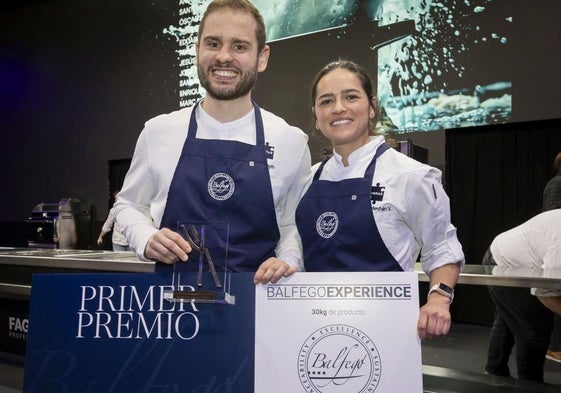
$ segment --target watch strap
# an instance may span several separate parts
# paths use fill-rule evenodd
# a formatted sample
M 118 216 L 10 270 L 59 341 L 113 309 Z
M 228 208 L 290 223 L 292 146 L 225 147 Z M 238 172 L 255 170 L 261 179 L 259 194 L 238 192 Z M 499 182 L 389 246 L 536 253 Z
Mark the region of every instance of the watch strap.
M 447 297 L 450 301 L 451 304 L 454 298 L 454 289 L 450 287 L 443 283 L 439 283 L 431 287 L 429 291 L 427 296 L 434 292 L 436 292 L 443 296 Z

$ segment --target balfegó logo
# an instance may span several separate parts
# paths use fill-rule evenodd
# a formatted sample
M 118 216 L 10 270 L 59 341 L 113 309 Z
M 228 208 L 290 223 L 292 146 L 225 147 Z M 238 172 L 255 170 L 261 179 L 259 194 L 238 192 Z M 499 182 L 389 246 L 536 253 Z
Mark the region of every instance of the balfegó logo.
M 300 349 L 298 361 L 298 371 L 300 380 L 306 392 L 326 393 L 347 392 L 359 393 L 375 391 L 380 380 L 382 367 L 379 352 L 370 338 L 360 330 L 352 326 L 335 324 L 322 327 L 310 335 Z
M 226 200 L 231 197 L 235 189 L 235 185 L 234 181 L 232 177 L 226 173 L 222 172 L 218 172 L 212 176 L 208 182 L 207 187 L 209 194 L 213 199 L 221 201 Z
M 325 212 L 319 216 L 316 222 L 316 229 L 318 234 L 322 237 L 326 239 L 332 237 L 336 233 L 338 226 L 339 221 L 338 216 L 335 212 Z

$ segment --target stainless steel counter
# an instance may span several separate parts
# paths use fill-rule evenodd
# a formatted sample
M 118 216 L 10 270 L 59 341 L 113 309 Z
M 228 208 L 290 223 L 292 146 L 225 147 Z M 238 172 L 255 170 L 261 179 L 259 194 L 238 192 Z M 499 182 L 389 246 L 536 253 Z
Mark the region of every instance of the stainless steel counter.
M 538 268 L 520 268 L 496 266 L 471 265 L 466 264 L 458 280 L 459 284 L 506 286 L 536 288 L 540 288 L 561 289 L 561 269 L 553 269 L 545 270 Z M 422 272 L 421 264 L 417 263 L 414 270 L 419 273 L 419 281 L 429 281 L 429 277 Z
M 24 249 L 0 248 L 0 297 L 8 295 L 20 297 L 29 296 L 30 292 L 32 273 L 100 273 L 104 272 L 113 273 L 119 272 L 144 273 L 154 272 L 154 263 L 141 261 L 131 252 L 116 252 L 97 250 Z M 545 271 L 541 269 L 506 268 L 497 266 L 466 265 L 459 279 L 458 284 L 551 288 L 561 289 L 561 269 Z M 425 282 L 429 280 L 428 276 L 422 271 L 421 265 L 417 262 L 415 269 L 419 276 L 419 281 Z
M 116 252 L 100 250 L 70 250 L 48 249 L 16 249 L 0 248 L 0 266 L 5 265 L 34 266 L 65 270 L 67 268 L 93 271 L 110 271 L 114 272 L 118 271 L 129 272 L 152 272 L 155 263 L 140 261 L 133 252 Z
M 24 249 L 0 248 L 0 297 L 9 298 L 28 298 L 30 294 L 32 275 L 38 273 L 122 273 L 126 272 L 135 273 L 149 273 L 154 271 L 154 263 L 141 261 L 131 252 L 116 252 L 100 250 L 69 250 L 47 249 Z

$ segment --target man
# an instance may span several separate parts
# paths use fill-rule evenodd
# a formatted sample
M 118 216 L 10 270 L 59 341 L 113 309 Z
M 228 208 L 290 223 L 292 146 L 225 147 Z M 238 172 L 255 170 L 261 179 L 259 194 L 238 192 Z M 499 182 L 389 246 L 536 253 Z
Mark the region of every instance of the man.
M 294 220 L 294 212 L 310 170 L 311 160 L 306 134 L 273 114 L 257 107 L 251 100 L 251 91 L 255 85 L 258 73 L 266 70 L 270 49 L 265 42 L 265 27 L 259 11 L 247 0 L 215 0 L 210 3 L 201 20 L 196 47 L 197 65 L 200 82 L 207 92 L 206 97 L 197 105 L 149 120 L 139 138 L 132 161 L 116 206 L 117 217 L 123 226 L 123 232 L 140 258 L 172 264 L 180 260 L 187 261 L 192 246 L 178 233 L 178 224 L 229 222 L 228 255 L 228 269 L 234 271 L 256 271 L 255 282 L 274 282 L 299 270 L 303 266 L 300 242 Z M 225 246 L 217 244 L 206 244 L 212 249 Z
M 489 291 L 496 308 L 495 320 L 491 332 L 486 369 L 488 373 L 495 375 L 510 376 L 508 362 L 512 347 L 516 344 L 516 361 L 519 378 L 543 382 L 543 368 L 553 322 L 553 312 L 561 314 L 561 290 L 535 289 L 504 287 L 489 287 Z M 519 226 L 498 235 L 493 241 L 483 260 L 483 265 L 495 265 L 507 267 L 540 268 L 546 273 L 552 269 L 561 270 L 561 208 L 539 214 Z
M 556 171 L 556 175 L 549 180 L 543 191 L 543 200 L 542 211 L 546 211 L 561 208 L 561 151 L 554 158 L 553 166 Z M 545 358 L 557 362 L 561 362 L 561 315 L 556 314 L 554 317 L 554 325 L 548 350 Z

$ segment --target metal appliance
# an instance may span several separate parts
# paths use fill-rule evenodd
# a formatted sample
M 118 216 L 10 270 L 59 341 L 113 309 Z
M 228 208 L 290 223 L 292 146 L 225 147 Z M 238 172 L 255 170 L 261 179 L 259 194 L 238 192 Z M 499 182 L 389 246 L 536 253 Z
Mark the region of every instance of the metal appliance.
M 31 216 L 26 220 L 27 230 L 27 235 L 29 247 L 35 248 L 86 249 L 90 248 L 91 228 L 91 203 L 75 198 L 65 198 L 56 203 L 48 203 L 42 202 L 36 205 L 32 210 Z

